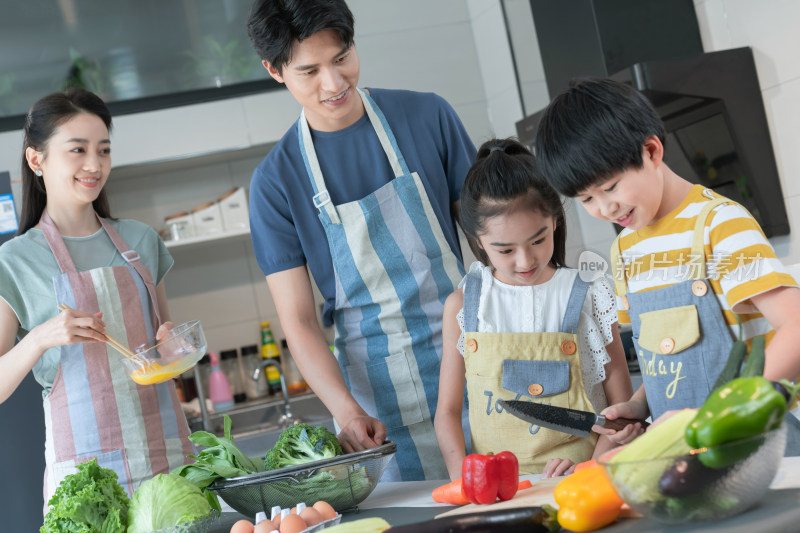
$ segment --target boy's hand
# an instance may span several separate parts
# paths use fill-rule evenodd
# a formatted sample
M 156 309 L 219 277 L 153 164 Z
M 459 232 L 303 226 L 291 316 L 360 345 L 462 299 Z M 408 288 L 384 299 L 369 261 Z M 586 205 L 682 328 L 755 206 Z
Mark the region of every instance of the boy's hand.
M 618 418 L 645 419 L 648 415 L 647 407 L 635 399 L 612 405 L 606 408 L 600 413 L 608 419 L 613 420 Z M 620 431 L 596 425 L 592 426 L 593 431 L 601 435 L 605 435 L 610 440 L 618 445 L 630 442 L 644 431 L 641 424 L 637 423 L 628 425 Z

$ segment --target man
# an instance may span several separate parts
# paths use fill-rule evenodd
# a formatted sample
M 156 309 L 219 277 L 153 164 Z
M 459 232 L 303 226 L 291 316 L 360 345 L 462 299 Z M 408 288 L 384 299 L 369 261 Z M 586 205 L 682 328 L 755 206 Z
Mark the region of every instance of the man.
M 379 446 L 386 439 L 396 442 L 398 451 L 383 480 L 445 479 L 447 475 L 432 426 L 438 387 L 443 302 L 464 274 L 455 223 L 460 187 L 476 152 L 453 108 L 435 94 L 377 89 L 358 90 L 359 60 L 353 40 L 353 17 L 344 0 L 256 0 L 250 15 L 247 32 L 266 69 L 304 107 L 300 118 L 254 171 L 250 191 L 251 224 L 255 253 L 266 278 L 284 332 L 301 373 L 336 419 L 345 453 Z M 307 264 L 324 298 L 323 323 L 336 326 L 335 358 L 319 326 Z

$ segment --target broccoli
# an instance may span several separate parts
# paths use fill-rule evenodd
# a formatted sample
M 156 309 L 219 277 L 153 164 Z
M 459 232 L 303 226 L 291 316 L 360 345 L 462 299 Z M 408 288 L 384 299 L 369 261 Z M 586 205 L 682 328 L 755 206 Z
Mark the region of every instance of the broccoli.
M 343 450 L 336 436 L 324 426 L 315 426 L 301 423 L 291 426 L 282 432 L 274 447 L 266 454 L 264 464 L 266 471 L 284 467 L 303 464 L 308 462 L 331 458 L 342 454 Z

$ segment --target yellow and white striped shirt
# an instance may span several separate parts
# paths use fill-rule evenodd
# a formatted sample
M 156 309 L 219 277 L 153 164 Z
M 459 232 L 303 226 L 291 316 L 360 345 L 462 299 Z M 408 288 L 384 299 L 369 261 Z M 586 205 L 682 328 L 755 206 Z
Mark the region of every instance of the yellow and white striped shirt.
M 757 222 L 743 206 L 731 201 L 713 209 L 706 221 L 703 241 L 708 278 L 713 291 L 717 297 L 725 319 L 734 338 L 739 338 L 739 328 L 735 314 L 741 317 L 744 340 L 764 334 L 768 343 L 774 334 L 771 326 L 752 304 L 750 298 L 782 286 L 797 286 L 796 281 L 787 272 Z M 637 231 L 625 229 L 620 233 L 621 260 L 624 265 L 628 291 L 636 293 L 666 287 L 692 278 L 696 270 L 689 266 L 696 219 L 704 204 L 719 195 L 700 185 L 695 185 L 680 205 L 667 215 L 650 225 Z M 618 300 L 619 323 L 631 323 L 628 314 Z

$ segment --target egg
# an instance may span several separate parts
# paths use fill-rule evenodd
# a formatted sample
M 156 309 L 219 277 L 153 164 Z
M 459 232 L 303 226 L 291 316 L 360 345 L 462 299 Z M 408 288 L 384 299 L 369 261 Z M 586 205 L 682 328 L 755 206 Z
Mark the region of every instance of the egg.
M 323 516 L 318 510 L 313 507 L 307 507 L 300 512 L 299 516 L 304 519 L 308 526 L 313 526 L 323 521 Z
M 254 526 L 249 520 L 242 519 L 233 524 L 232 529 L 231 527 L 230 533 L 254 533 Z
M 269 533 L 277 529 L 277 528 L 272 521 L 268 519 L 265 519 L 256 524 L 254 528 L 253 533 Z
M 303 518 L 297 515 L 290 514 L 285 517 L 281 521 L 279 529 L 280 533 L 299 533 L 307 528 L 307 524 Z
M 337 513 L 333 507 L 325 501 L 321 500 L 313 504 L 313 508 L 317 510 L 321 515 L 324 520 L 328 520 L 336 517 Z

